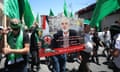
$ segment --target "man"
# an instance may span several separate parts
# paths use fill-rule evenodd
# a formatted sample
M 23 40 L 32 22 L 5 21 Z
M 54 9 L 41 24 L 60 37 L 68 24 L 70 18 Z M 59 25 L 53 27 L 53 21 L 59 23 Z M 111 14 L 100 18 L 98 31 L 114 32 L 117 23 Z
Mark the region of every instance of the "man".
M 77 43 L 73 40 L 71 40 L 69 39 L 73 36 L 76 36 L 77 35 L 76 31 L 70 29 L 70 23 L 68 19 L 69 18 L 63 17 L 60 24 L 61 30 L 60 30 L 55 34 L 52 36 L 54 37 L 52 43 L 52 47 L 55 48 L 62 48 L 60 47 L 64 48 L 69 47 L 71 45 Z M 53 56 L 54 66 L 55 69 L 54 72 L 65 72 L 66 66 L 66 62 L 67 58 L 66 60 L 66 54 L 61 54 L 63 55 L 59 55 Z
M 117 37 L 115 41 L 115 46 L 114 44 L 115 48 L 113 52 L 114 60 L 113 58 L 114 66 L 114 70 L 113 68 L 114 72 L 120 72 L 120 33 L 116 35 L 118 36 L 115 37 Z
M 96 63 L 97 65 L 101 65 L 99 64 L 98 51 L 100 43 L 100 38 L 98 37 L 98 33 L 96 31 L 93 35 L 92 39 L 93 41 L 93 50 L 92 61 Z M 94 58 L 95 58 L 95 59 L 94 60 Z
M 24 33 L 21 27 L 20 21 L 17 19 L 12 19 L 11 22 L 10 26 L 12 29 L 13 30 L 8 33 L 7 41 L 8 43 L 8 46 L 3 48 L 3 52 L 6 56 L 7 60 L 6 58 L 5 67 L 5 72 L 27 72 L 27 55 L 29 52 L 29 40 L 28 35 L 25 34 L 27 33 Z
M 82 59 L 81 62 L 79 69 L 80 72 L 90 72 L 90 70 L 88 66 L 88 62 L 89 60 L 90 54 L 92 51 L 93 47 L 91 37 L 89 31 L 90 33 L 90 26 L 86 24 L 84 24 L 84 33 L 85 31 L 84 36 L 85 48 L 86 49 L 80 52 L 81 58 Z
M 34 28 L 33 33 L 32 31 L 30 42 L 31 40 L 30 45 L 30 52 L 32 56 L 31 60 L 32 58 L 32 62 L 31 69 L 34 69 L 34 66 L 37 66 L 36 70 L 37 68 L 37 71 L 40 67 L 39 66 L 40 62 L 39 55 L 39 50 L 42 46 L 43 44 L 43 40 L 41 39 L 42 33 L 42 29 L 39 28 L 37 24 Z
M 120 21 L 117 21 L 118 25 L 112 26 L 111 29 L 111 33 L 113 30 L 117 33 L 113 33 L 116 34 L 114 36 L 112 35 L 114 40 L 114 44 L 113 57 L 113 64 L 114 62 L 113 71 L 116 72 L 120 72 L 120 29 L 119 31 L 120 27 Z
M 110 32 L 108 27 L 105 27 L 103 31 L 104 31 L 103 34 L 103 42 L 105 50 L 104 48 L 103 53 L 107 58 L 107 62 L 104 63 L 108 63 L 110 60 L 111 56 L 110 51 L 111 53 L 110 43 L 111 45 L 111 37 Z M 105 53 L 106 51 L 107 53 L 108 54 Z

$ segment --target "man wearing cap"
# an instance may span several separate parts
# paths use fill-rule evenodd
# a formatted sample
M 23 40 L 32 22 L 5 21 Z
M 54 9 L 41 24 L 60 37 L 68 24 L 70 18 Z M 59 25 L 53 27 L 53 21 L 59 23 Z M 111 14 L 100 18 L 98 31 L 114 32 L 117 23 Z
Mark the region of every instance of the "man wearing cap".
M 10 26 L 12 30 L 13 31 L 10 31 L 7 35 L 7 40 L 8 46 L 3 48 L 3 52 L 6 56 L 5 68 L 5 72 L 27 72 L 27 55 L 29 52 L 29 39 L 27 34 L 26 36 L 26 32 L 25 34 L 22 29 L 24 28 L 21 28 L 21 26 L 20 22 L 16 19 L 12 19 L 11 22 Z
M 34 66 L 37 66 L 37 71 L 40 67 L 39 66 L 40 62 L 39 55 L 39 50 L 42 46 L 43 44 L 43 40 L 41 39 L 42 35 L 42 29 L 38 27 L 39 26 L 35 24 L 34 29 L 31 35 L 30 42 L 30 51 L 32 58 L 31 57 L 32 61 L 31 69 L 34 69 Z

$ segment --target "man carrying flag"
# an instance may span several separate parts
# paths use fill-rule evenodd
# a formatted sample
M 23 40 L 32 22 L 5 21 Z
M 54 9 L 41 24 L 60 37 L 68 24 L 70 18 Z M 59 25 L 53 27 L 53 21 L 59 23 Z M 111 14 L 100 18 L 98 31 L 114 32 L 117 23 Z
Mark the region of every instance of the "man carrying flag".
M 38 23 L 37 22 L 33 25 L 35 25 L 34 28 L 34 29 L 31 35 L 30 42 L 30 51 L 32 58 L 31 56 L 32 61 L 30 62 L 32 62 L 31 66 L 31 70 L 34 71 L 34 70 L 35 65 L 37 70 L 39 70 L 40 66 L 39 68 L 40 61 L 39 56 L 39 49 L 42 48 L 43 42 L 42 38 L 41 40 L 42 34 L 42 29 L 38 27 Z
M 25 34 L 27 33 L 23 33 L 23 29 L 21 25 L 19 20 L 17 19 L 12 19 L 11 22 L 10 26 L 12 30 L 13 31 L 9 31 L 7 35 L 7 40 L 8 46 L 4 48 L 3 47 L 3 52 L 6 56 L 7 60 L 6 58 L 5 67 L 5 71 L 3 72 L 27 72 L 27 55 L 29 51 L 29 40 L 28 35 Z

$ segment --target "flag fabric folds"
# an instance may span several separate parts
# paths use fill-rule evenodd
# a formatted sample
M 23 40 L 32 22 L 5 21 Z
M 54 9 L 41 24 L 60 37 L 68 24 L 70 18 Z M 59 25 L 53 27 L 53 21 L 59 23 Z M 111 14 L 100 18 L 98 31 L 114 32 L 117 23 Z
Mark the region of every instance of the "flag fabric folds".
M 32 25 L 34 21 L 34 17 L 32 11 L 32 10 L 28 1 L 29 0 L 24 0 L 25 5 L 24 10 L 24 14 L 23 12 L 24 18 L 25 24 L 26 24 L 29 29 Z
M 36 18 L 36 22 L 39 23 L 39 14 L 37 14 Z
M 91 27 L 95 27 L 100 28 L 100 23 L 103 18 L 113 12 L 120 8 L 120 0 L 97 0 L 96 6 L 94 11 L 93 14 L 92 18 L 90 23 Z
M 23 16 L 24 17 L 24 21 L 27 26 L 30 27 L 31 27 L 34 21 L 34 17 L 29 3 L 28 0 L 4 0 L 4 14 L 8 16 L 10 19 L 14 19 L 14 18 L 18 19 L 22 21 Z
M 73 13 L 71 11 L 70 16 L 70 18 L 73 18 Z
M 50 11 L 49 16 L 54 16 L 54 14 L 51 8 Z
M 67 5 L 65 0 L 64 1 L 64 14 L 67 18 L 68 16 Z
M 45 15 L 41 16 L 41 18 L 42 22 L 41 20 L 42 24 L 42 32 L 43 30 L 42 36 L 49 35 L 50 34 L 49 31 L 49 27 L 47 18 L 49 18 Z
M 8 16 L 9 18 L 14 19 L 12 18 L 20 19 L 19 12 L 18 0 L 4 0 L 4 14 Z
M 88 24 L 90 24 L 90 20 L 86 19 L 84 19 L 84 24 L 90 25 Z

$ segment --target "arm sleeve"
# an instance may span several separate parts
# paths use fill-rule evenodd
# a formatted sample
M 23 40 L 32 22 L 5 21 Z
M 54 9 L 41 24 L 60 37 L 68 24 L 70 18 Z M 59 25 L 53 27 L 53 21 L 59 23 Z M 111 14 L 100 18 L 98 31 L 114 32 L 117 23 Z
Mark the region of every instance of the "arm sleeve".
M 29 37 L 27 33 L 24 33 L 24 38 L 23 39 L 24 45 L 26 43 L 30 43 L 30 41 Z
M 120 50 L 120 40 L 116 40 L 115 47 L 116 48 Z

